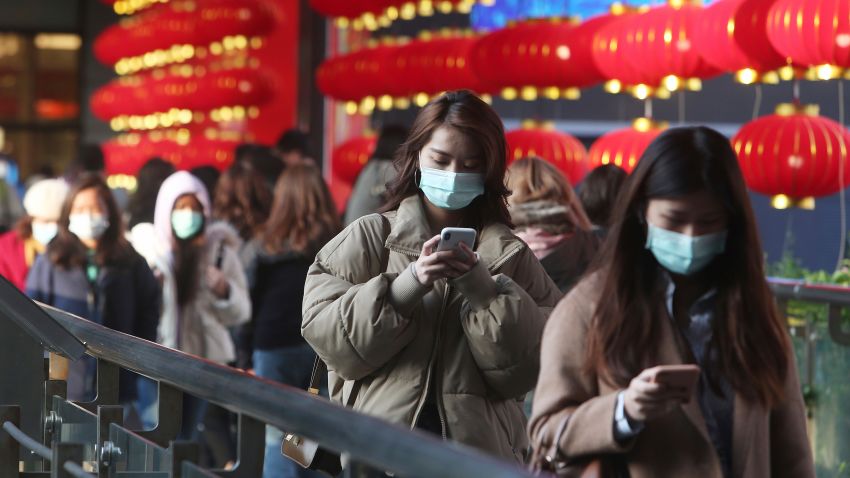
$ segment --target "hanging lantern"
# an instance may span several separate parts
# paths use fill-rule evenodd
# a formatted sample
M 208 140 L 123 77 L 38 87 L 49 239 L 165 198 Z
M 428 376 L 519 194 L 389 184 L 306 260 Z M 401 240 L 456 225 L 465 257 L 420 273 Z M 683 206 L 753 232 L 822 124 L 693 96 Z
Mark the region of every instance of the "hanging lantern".
M 603 165 L 612 164 L 622 168 L 628 173 L 632 172 L 649 144 L 667 127 L 666 123 L 657 123 L 645 118 L 638 118 L 633 123 L 631 127 L 610 132 L 603 135 L 594 142 L 589 151 L 588 160 L 588 171 Z
M 670 4 L 652 8 L 629 19 L 624 25 L 625 43 L 620 46 L 620 61 L 627 62 L 644 76 L 645 84 L 651 87 L 662 87 L 670 91 L 682 89 L 697 90 L 701 88 L 701 79 L 716 75 L 720 72 L 703 60 L 692 42 L 696 24 L 702 20 L 703 7 L 694 0 L 671 0 Z
M 399 48 L 395 58 L 403 63 L 398 67 L 404 71 L 403 77 L 394 79 L 402 84 L 405 91 L 401 96 L 413 96 L 422 93 L 430 96 L 445 91 L 460 89 L 470 89 L 480 94 L 488 92 L 472 68 L 470 57 L 478 38 L 456 33 L 444 37 L 426 38 L 419 39 Z
M 186 170 L 201 166 L 213 166 L 220 170 L 224 170 L 232 164 L 234 151 L 239 142 L 226 140 L 211 140 L 200 135 L 189 138 L 171 139 L 166 138 L 154 139 L 143 135 L 132 133 L 106 142 L 102 145 L 107 175 L 136 175 L 141 167 L 152 157 L 160 157 L 174 164 L 177 169 Z
M 614 94 L 632 90 L 640 85 L 639 91 L 635 95 L 643 100 L 653 92 L 649 85 L 654 79 L 628 61 L 625 60 L 623 50 L 627 41 L 626 30 L 638 14 L 631 11 L 624 11 L 610 14 L 612 20 L 604 26 L 595 34 L 592 46 L 592 55 L 594 63 L 602 74 L 607 80 L 605 87 L 606 91 Z
M 557 167 L 573 185 L 577 184 L 586 172 L 585 165 L 587 151 L 581 142 L 569 134 L 555 130 L 552 125 L 540 125 L 534 122 L 524 122 L 522 128 L 505 133 L 508 149 L 508 163 L 530 156 L 536 156 L 548 161 Z
M 334 177 L 348 184 L 353 185 L 358 175 L 373 153 L 377 139 L 374 135 L 368 135 L 351 139 L 342 143 L 335 148 L 331 157 L 331 166 Z
M 258 2 L 243 0 L 207 0 L 198 4 L 193 0 L 177 0 L 138 15 L 108 28 L 96 38 L 94 45 L 94 52 L 97 59 L 107 65 L 113 65 L 123 58 L 138 57 L 140 62 L 148 61 L 152 65 L 156 64 L 157 56 L 177 56 L 191 58 L 194 54 L 193 46 L 206 46 L 226 38 L 240 36 L 248 43 L 245 37 L 265 35 L 275 26 L 273 16 Z
M 775 114 L 762 117 L 744 125 L 732 140 L 745 179 L 749 187 L 757 192 L 774 197 L 773 206 L 780 208 L 795 206 L 814 208 L 814 198 L 832 194 L 850 184 L 850 167 L 847 163 L 850 144 L 850 132 L 838 123 L 818 115 L 818 107 L 814 105 L 804 106 L 785 104 L 778 106 Z
M 774 0 L 723 0 L 714 3 L 703 10 L 701 22 L 696 22 L 693 39 L 697 49 L 706 62 L 719 69 L 735 74 L 738 81 L 747 84 L 759 81 L 777 83 L 780 76 L 774 71 L 786 65 L 786 58 L 777 51 L 770 42 L 767 32 L 768 14 Z
M 844 69 L 850 68 L 850 2 L 833 0 L 777 0 L 770 9 L 767 22 L 767 34 L 772 44 L 779 53 L 802 65 L 810 67 L 810 79 L 829 79 L 838 77 Z
M 473 66 L 483 83 L 495 89 L 503 90 L 503 96 L 509 100 L 518 96 L 524 99 L 535 99 L 538 95 L 553 99 L 564 97 L 577 98 L 578 88 L 587 87 L 605 79 L 594 63 L 591 50 L 594 36 L 602 27 L 610 23 L 616 17 L 605 15 L 580 24 L 570 20 L 552 19 L 528 20 L 491 33 L 481 38 L 473 56 Z

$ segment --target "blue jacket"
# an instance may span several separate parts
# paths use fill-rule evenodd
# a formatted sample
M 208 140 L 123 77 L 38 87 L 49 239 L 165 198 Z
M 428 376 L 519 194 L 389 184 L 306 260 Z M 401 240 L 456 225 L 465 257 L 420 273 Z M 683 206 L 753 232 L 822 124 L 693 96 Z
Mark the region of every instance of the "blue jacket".
M 101 268 L 95 283 L 91 286 L 82 267 L 65 268 L 53 264 L 45 254 L 38 257 L 27 278 L 26 293 L 32 299 L 55 307 L 103 325 L 114 330 L 155 342 L 160 310 L 160 288 L 145 260 L 133 250 L 131 257 L 125 263 L 118 266 L 108 266 Z M 120 394 L 123 402 L 135 397 L 136 381 L 132 374 L 123 370 L 120 377 Z

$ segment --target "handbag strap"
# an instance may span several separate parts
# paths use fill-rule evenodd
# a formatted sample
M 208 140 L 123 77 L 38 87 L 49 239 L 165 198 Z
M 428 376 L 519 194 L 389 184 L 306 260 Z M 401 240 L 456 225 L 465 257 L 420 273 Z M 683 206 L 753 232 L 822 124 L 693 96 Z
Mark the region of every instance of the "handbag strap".
M 567 427 L 572 413 L 566 413 L 559 421 L 555 431 L 554 439 L 551 443 L 545 444 L 544 441 L 546 429 L 544 426 L 538 433 L 532 451 L 532 455 L 530 461 L 531 470 L 537 474 L 546 471 L 554 471 L 555 467 L 555 463 L 560 453 L 559 446 L 561 438 Z
M 321 376 L 328 374 L 327 364 L 317 355 L 314 361 L 308 392 L 318 395 L 319 391 Z M 389 251 L 385 246 L 386 239 L 390 233 L 391 226 L 388 219 L 381 213 L 384 240 L 382 243 L 381 268 L 381 272 L 386 272 L 388 267 L 389 255 Z M 359 385 L 355 380 L 354 387 L 350 395 L 352 397 L 356 395 Z M 344 404 L 348 406 L 354 405 L 351 399 L 351 403 Z

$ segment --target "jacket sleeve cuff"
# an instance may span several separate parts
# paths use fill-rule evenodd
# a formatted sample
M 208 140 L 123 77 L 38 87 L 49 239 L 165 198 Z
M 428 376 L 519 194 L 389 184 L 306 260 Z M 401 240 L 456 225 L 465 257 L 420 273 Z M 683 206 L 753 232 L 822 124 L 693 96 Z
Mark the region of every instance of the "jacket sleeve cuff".
M 498 295 L 497 283 L 490 274 L 483 262 L 480 259 L 473 268 L 465 274 L 451 281 L 452 285 L 466 298 L 474 310 L 479 310 L 487 308 L 490 304 Z
M 614 418 L 615 418 L 614 429 L 614 439 L 621 443 L 627 441 L 636 436 L 641 432 L 644 426 L 643 422 L 634 421 L 629 418 L 625 412 L 624 395 L 626 391 L 620 391 L 617 395 Z
M 409 314 L 421 300 L 430 290 L 430 288 L 422 285 L 413 273 L 413 262 L 412 264 L 399 274 L 391 283 L 389 289 L 389 302 L 400 314 L 405 315 Z

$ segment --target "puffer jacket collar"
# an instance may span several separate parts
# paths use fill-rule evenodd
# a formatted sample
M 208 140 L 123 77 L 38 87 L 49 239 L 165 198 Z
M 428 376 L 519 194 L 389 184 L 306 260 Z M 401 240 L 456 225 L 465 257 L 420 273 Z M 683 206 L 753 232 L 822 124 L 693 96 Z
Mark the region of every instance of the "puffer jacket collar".
M 418 257 L 424 243 L 433 236 L 430 229 L 421 196 L 413 195 L 403 200 L 397 209 L 395 221 L 391 221 L 391 230 L 384 245 L 389 249 L 413 257 Z M 505 224 L 499 223 L 490 223 L 480 231 L 475 250 L 483 262 L 491 272 L 501 266 L 505 261 L 525 247 L 524 243 L 517 238 Z

